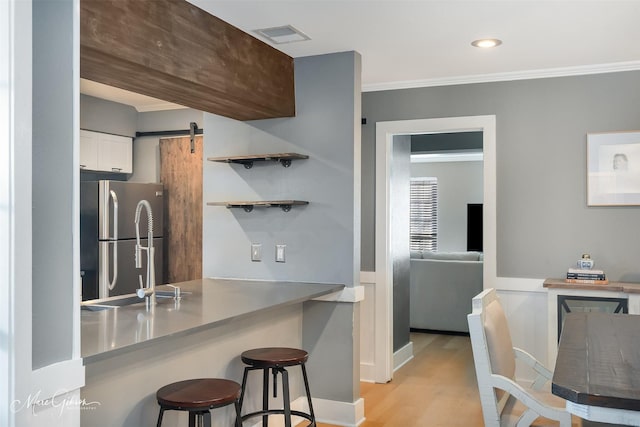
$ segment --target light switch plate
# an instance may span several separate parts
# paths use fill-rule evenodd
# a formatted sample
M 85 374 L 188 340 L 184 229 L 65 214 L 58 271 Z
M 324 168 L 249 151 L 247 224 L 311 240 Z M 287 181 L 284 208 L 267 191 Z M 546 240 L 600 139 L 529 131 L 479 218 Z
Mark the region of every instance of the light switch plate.
M 253 243 L 251 246 L 251 260 L 254 262 L 260 262 L 262 259 L 262 245 L 260 244 Z
M 285 251 L 286 245 L 276 245 L 276 262 L 280 262 L 284 263 L 285 261 Z

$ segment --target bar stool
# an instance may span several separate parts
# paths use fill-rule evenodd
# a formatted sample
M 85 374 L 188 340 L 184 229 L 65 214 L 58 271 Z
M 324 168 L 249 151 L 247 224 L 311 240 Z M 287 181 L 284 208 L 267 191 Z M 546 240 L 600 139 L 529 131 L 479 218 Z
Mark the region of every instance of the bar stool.
M 296 415 L 312 422 L 306 427 L 316 427 L 316 423 L 311 398 L 305 364 L 308 358 L 308 354 L 305 350 L 290 348 L 274 347 L 270 348 L 259 348 L 246 351 L 241 354 L 242 361 L 249 366 L 245 367 L 244 371 L 240 404 L 241 409 L 246 389 L 249 370 L 263 369 L 263 406 L 262 410 L 242 415 L 242 421 L 255 416 L 262 416 L 262 427 L 268 427 L 268 415 L 273 414 L 284 414 L 285 427 L 291 427 L 291 416 Z M 286 367 L 299 365 L 302 371 L 309 408 L 309 414 L 296 410 L 291 410 L 290 404 L 289 383 Z M 277 375 L 282 374 L 283 404 L 283 409 L 269 409 L 269 369 L 273 375 L 273 395 L 277 398 Z
M 241 427 L 240 420 L 240 400 L 241 389 L 238 383 L 230 380 L 210 378 L 179 381 L 164 386 L 157 391 L 156 396 L 160 409 L 157 423 L 157 427 L 161 426 L 165 410 L 189 411 L 189 427 L 201 426 L 211 427 L 211 414 L 209 410 L 229 405 L 234 403 L 236 415 L 236 427 Z

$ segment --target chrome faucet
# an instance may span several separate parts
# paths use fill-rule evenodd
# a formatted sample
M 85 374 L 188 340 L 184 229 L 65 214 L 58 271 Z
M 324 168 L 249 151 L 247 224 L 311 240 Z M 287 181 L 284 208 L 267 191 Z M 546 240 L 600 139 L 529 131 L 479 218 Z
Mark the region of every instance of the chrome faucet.
M 147 200 L 140 200 L 137 205 L 135 214 L 136 234 L 135 257 L 135 267 L 140 269 L 142 265 L 141 254 L 142 250 L 147 251 L 147 267 L 146 286 L 143 285 L 142 275 L 139 273 L 139 283 L 140 287 L 136 293 L 139 298 L 145 298 L 147 308 L 156 304 L 155 285 L 155 268 L 154 257 L 155 249 L 153 246 L 153 216 L 151 206 Z M 139 225 L 142 207 L 146 208 L 148 223 L 148 243 L 147 247 L 141 247 Z

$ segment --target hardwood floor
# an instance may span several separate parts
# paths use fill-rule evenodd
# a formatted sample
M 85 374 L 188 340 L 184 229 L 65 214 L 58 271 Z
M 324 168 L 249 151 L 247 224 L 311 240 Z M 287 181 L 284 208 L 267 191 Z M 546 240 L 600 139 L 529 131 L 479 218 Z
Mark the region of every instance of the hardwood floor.
M 361 395 L 365 401 L 365 414 L 366 420 L 360 427 L 405 427 L 416 426 L 483 427 L 481 407 L 477 387 L 470 340 L 468 336 L 441 335 L 421 333 L 411 333 L 411 340 L 414 345 L 414 358 L 395 373 L 392 383 L 383 384 L 361 383 Z M 335 427 L 328 424 L 318 423 L 318 427 Z
M 443 335 L 422 333 L 411 333 L 411 340 L 414 346 L 414 358 L 395 373 L 392 382 L 385 384 L 361 383 L 361 395 L 365 401 L 365 420 L 360 427 L 484 427 L 475 374 L 470 338 L 466 336 Z M 587 422 L 573 416 L 572 427 L 614 427 L 613 424 Z M 318 427 L 339 427 L 329 424 L 318 423 Z M 541 418 L 534 426 L 547 426 Z M 302 422 L 299 427 L 308 425 Z

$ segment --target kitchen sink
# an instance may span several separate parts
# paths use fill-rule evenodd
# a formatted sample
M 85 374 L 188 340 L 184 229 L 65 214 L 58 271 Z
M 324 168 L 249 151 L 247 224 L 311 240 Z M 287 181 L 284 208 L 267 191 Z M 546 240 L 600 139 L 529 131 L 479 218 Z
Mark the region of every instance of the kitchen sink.
M 140 299 L 135 295 L 126 295 L 124 296 L 118 296 L 100 299 L 85 301 L 81 303 L 81 308 L 86 310 L 95 311 L 99 311 L 103 310 L 110 309 L 137 304 L 143 304 L 145 303 L 144 299 Z
M 119 307 L 114 305 L 93 304 L 82 304 L 81 307 L 82 310 L 93 311 L 99 311 L 113 309 Z
M 81 309 L 92 311 L 99 311 L 111 309 L 115 309 L 119 307 L 128 306 L 138 304 L 145 304 L 145 300 L 140 298 L 134 294 L 126 294 L 128 295 L 123 295 L 99 299 L 84 301 L 81 304 Z M 173 290 L 156 290 L 155 293 L 157 303 L 174 298 L 175 294 Z M 182 292 L 181 297 L 187 296 L 191 292 Z

